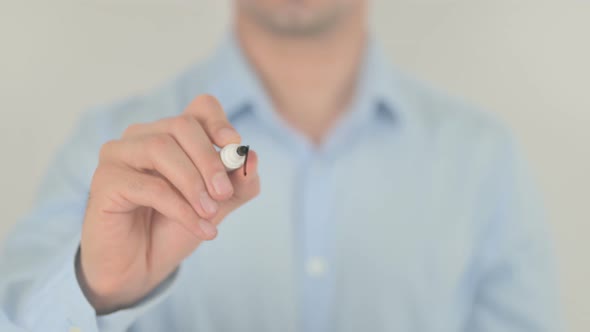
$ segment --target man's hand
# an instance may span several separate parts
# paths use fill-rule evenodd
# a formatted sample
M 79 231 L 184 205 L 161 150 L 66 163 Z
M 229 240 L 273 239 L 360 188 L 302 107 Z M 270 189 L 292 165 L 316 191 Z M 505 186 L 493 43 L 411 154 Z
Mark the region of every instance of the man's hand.
M 177 268 L 181 261 L 197 248 L 202 241 L 216 238 L 217 226 L 227 214 L 253 198 L 259 193 L 259 180 L 257 172 L 257 156 L 252 151 L 248 163 L 248 177 L 239 172 L 227 173 L 214 147 L 240 142 L 240 137 L 228 121 L 219 103 L 211 96 L 197 97 L 182 115 L 146 124 L 136 124 L 128 128 L 121 139 L 109 142 L 101 148 L 99 163 L 92 181 L 89 201 L 83 226 L 77 272 L 79 281 L 87 298 L 99 314 L 105 314 L 130 305 L 144 297 Z

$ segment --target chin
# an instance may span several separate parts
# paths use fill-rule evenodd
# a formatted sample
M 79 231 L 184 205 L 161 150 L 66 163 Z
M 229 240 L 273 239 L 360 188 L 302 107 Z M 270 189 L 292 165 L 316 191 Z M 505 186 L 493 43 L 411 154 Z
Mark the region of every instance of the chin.
M 337 24 L 343 17 L 364 1 L 358 0 L 237 0 L 239 9 L 264 28 L 275 33 L 290 35 L 298 35 L 303 36 L 321 34 Z

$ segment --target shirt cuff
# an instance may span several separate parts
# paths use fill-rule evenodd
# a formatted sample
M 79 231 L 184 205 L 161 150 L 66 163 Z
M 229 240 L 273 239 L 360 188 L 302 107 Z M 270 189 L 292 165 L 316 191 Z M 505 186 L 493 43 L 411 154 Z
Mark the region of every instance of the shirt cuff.
M 143 299 L 133 306 L 104 316 L 97 316 L 95 311 L 83 293 L 76 277 L 75 262 L 80 240 L 76 239 L 76 241 L 67 246 L 67 250 L 59 258 L 60 264 L 56 264 L 56 268 L 45 278 L 41 278 L 37 286 L 29 298 L 29 321 L 27 325 L 34 331 L 71 331 L 96 332 L 125 331 L 142 315 L 148 310 L 159 303 L 169 294 L 178 274 L 178 269 L 154 290 Z
M 35 285 L 27 297 L 26 320 L 26 326 L 33 331 L 71 331 L 98 332 L 97 320 L 94 308 L 87 300 L 78 283 L 75 270 L 75 260 L 79 243 L 79 236 L 73 241 L 63 248 L 63 252 L 55 256 L 49 263 L 50 268 L 35 278 Z
M 131 307 L 119 310 L 110 314 L 97 317 L 99 331 L 109 332 L 114 331 L 126 331 L 136 320 L 150 309 L 158 304 L 166 298 L 171 291 L 173 285 L 178 278 L 179 268 L 178 268 L 155 289 L 140 301 Z

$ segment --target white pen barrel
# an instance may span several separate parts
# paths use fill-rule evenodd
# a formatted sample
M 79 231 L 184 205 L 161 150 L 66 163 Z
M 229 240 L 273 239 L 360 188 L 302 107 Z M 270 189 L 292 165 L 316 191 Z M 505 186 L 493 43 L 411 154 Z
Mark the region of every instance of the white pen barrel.
M 229 144 L 222 148 L 219 153 L 222 162 L 228 171 L 232 171 L 237 169 L 243 166 L 245 161 L 245 156 L 239 155 L 238 152 L 239 144 Z

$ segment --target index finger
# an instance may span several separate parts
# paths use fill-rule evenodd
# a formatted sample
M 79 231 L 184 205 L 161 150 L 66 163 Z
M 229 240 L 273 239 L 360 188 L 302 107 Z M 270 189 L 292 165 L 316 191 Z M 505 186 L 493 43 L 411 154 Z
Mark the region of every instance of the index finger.
M 193 100 L 185 110 L 185 114 L 188 114 L 193 117 L 199 122 L 206 133 L 214 144 L 220 147 L 233 143 L 238 144 L 241 142 L 241 138 L 235 129 L 228 120 L 222 107 L 218 100 L 213 96 L 204 94 L 197 97 Z

